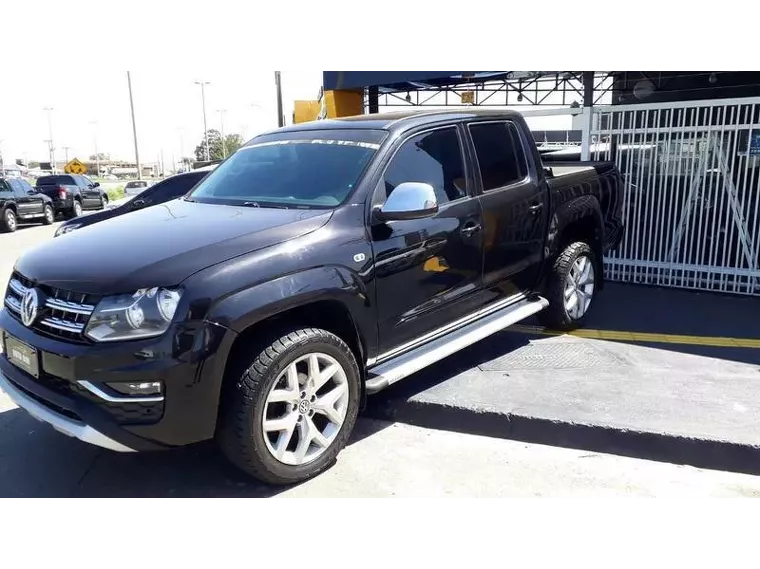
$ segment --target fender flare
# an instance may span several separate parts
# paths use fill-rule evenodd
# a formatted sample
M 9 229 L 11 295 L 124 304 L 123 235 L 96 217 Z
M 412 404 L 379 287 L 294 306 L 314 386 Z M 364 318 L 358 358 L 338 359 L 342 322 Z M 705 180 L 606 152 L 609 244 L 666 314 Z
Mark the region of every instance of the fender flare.
M 325 300 L 339 302 L 347 311 L 354 325 L 359 346 L 364 353 L 358 356 L 361 374 L 365 368 L 360 359 L 376 347 L 378 334 L 374 306 L 359 275 L 342 266 L 331 265 L 317 267 L 289 274 L 236 291 L 224 297 L 209 308 L 205 321 L 227 330 L 219 343 L 212 367 L 209 371 L 221 389 L 227 362 L 237 337 L 249 327 L 290 310 Z
M 600 248 L 604 242 L 604 222 L 600 203 L 596 196 L 590 195 L 583 195 L 569 200 L 557 206 L 549 223 L 547 235 L 547 243 L 546 258 L 551 259 L 557 254 L 562 242 L 562 235 L 569 226 L 583 219 L 590 218 L 594 220 L 596 241 Z

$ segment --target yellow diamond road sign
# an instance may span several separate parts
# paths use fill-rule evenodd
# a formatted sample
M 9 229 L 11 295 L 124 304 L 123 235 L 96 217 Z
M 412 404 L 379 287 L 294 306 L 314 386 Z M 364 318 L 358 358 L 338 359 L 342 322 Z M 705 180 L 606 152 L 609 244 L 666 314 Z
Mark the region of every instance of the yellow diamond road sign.
M 87 167 L 82 163 L 78 159 L 74 158 L 65 165 L 64 170 L 66 173 L 79 175 L 87 173 Z

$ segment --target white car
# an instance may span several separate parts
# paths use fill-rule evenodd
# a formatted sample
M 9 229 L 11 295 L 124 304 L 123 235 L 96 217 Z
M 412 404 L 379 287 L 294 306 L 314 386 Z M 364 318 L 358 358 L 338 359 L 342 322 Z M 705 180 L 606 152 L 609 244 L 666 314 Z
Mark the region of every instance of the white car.
M 134 180 L 126 183 L 124 188 L 126 196 L 133 196 L 139 194 L 150 186 L 150 182 L 143 180 Z

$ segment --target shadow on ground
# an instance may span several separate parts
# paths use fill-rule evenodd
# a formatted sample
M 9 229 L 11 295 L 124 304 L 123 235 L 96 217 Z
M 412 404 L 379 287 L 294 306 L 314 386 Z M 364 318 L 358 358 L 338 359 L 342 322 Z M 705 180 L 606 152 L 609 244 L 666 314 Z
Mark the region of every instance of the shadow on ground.
M 33 419 L 24 410 L 14 409 L 0 414 L 0 497 L 267 497 L 274 496 L 292 487 L 273 487 L 256 482 L 230 465 L 211 442 L 171 451 L 148 453 L 117 453 L 99 449 L 57 433 L 51 428 Z M 387 424 L 360 420 L 349 444 L 353 444 L 385 428 Z

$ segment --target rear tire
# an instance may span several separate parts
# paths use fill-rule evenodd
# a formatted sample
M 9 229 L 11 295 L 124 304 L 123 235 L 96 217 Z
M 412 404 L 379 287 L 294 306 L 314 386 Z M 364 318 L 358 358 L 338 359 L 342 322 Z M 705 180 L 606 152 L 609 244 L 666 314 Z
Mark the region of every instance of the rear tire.
M 344 341 L 332 333 L 316 328 L 295 328 L 254 349 L 232 367 L 227 378 L 221 406 L 217 440 L 222 451 L 231 462 L 250 475 L 269 484 L 292 484 L 315 476 L 330 467 L 346 444 L 355 424 L 358 413 L 361 390 L 359 369 L 353 353 Z
M 55 218 L 55 214 L 51 205 L 44 205 L 43 220 L 44 225 L 50 225 L 54 222 Z
M 0 229 L 3 232 L 11 233 L 16 231 L 18 223 L 17 222 L 17 218 L 15 213 L 13 209 L 7 208 L 3 214 L 2 219 L 0 222 Z
M 69 215 L 69 219 L 71 219 L 76 218 L 81 216 L 83 212 L 81 203 L 79 201 L 75 200 Z
M 578 241 L 570 244 L 557 256 L 551 269 L 547 285 L 546 295 L 550 305 L 538 315 L 540 323 L 549 328 L 566 331 L 576 329 L 582 325 L 593 305 L 597 290 L 597 274 L 599 266 L 594 251 L 587 243 Z

